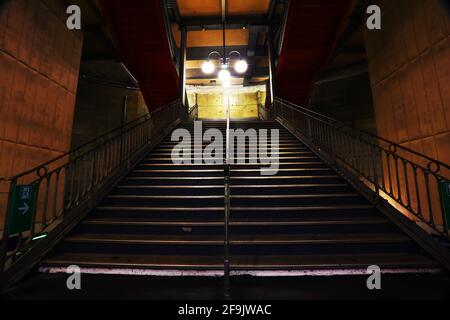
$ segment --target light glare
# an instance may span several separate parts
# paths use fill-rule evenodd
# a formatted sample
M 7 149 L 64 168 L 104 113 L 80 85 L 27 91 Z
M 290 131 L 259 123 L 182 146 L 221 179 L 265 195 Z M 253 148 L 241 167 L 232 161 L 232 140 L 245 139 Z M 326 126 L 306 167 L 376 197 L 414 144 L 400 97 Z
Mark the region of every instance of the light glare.
M 236 62 L 235 67 L 236 72 L 241 73 L 245 73 L 247 70 L 248 69 L 248 65 L 246 61 L 244 60 L 238 60 L 240 61 Z
M 215 67 L 214 63 L 210 61 L 207 61 L 202 64 L 202 69 L 203 73 L 207 74 L 211 74 L 215 71 Z
M 227 80 L 223 80 L 222 82 L 222 86 L 225 88 L 227 88 L 231 86 L 231 82 L 228 78 Z
M 219 72 L 219 76 L 218 74 L 220 80 L 224 81 L 228 80 L 229 81 L 231 77 L 231 76 L 230 72 L 226 69 L 223 69 Z

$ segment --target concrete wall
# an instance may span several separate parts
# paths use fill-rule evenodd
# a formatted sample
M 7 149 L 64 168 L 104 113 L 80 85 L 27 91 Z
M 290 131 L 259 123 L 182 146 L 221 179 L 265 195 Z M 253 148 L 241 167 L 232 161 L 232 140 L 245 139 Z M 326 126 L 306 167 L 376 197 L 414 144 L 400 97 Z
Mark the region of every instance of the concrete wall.
M 258 105 L 265 101 L 265 92 L 250 92 L 246 93 L 240 92 L 232 92 L 224 97 L 222 93 L 201 93 L 197 94 L 197 100 L 199 111 L 199 119 L 226 119 L 226 102 L 227 104 L 229 99 L 230 106 L 230 115 L 232 119 L 258 118 Z
M 0 177 L 11 176 L 36 166 L 69 150 L 71 141 L 73 118 L 82 46 L 82 37 L 80 33 L 67 30 L 65 24 L 66 16 L 64 2 L 56 0 L 8 0 L 0 12 Z M 0 182 L 0 222 L 6 210 L 4 200 L 8 188 Z
M 124 121 L 128 122 L 148 113 L 147 107 L 140 91 L 123 89 L 80 81 L 73 127 L 72 148 L 76 147 L 122 125 Z M 124 107 L 125 97 L 127 97 L 127 115 L 124 120 Z
M 377 132 L 369 75 L 367 73 L 341 79 L 326 81 L 321 81 L 315 86 L 311 100 L 312 109 L 315 111 L 346 123 L 360 129 L 376 134 Z
M 450 163 L 450 23 L 449 14 L 441 0 L 380 0 L 373 3 L 382 6 L 382 31 L 365 31 L 365 36 L 378 133 L 381 136 L 446 163 Z M 409 165 L 407 169 L 408 180 L 404 179 L 403 172 L 400 172 L 400 183 L 392 180 L 390 188 L 395 196 L 398 196 L 397 185 L 401 186 L 400 196 L 405 200 L 409 197 L 413 208 L 417 208 L 418 202 L 413 181 L 413 170 Z M 442 221 L 439 197 L 436 184 L 430 181 L 430 200 L 434 219 L 440 225 Z M 430 219 L 425 188 L 426 176 L 421 173 L 418 178 L 419 197 L 425 219 Z M 426 167 L 427 163 L 416 156 L 406 155 L 405 157 Z M 411 196 L 405 195 L 405 181 L 409 181 Z M 442 176 L 450 179 L 450 172 L 441 169 Z M 386 159 L 384 160 L 385 178 L 388 176 Z M 395 169 L 391 160 L 391 169 Z
M 365 31 L 370 73 L 379 135 L 447 163 L 450 161 L 450 21 L 448 13 L 440 0 L 384 0 L 376 1 L 382 8 L 382 31 Z

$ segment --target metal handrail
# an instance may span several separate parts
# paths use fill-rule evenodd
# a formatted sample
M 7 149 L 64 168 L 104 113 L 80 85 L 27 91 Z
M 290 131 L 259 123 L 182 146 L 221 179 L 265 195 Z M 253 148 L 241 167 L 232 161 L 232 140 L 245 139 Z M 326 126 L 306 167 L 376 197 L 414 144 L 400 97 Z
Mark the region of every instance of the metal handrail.
M 30 173 L 39 170 L 40 168 L 48 166 L 48 165 L 68 156 L 70 156 L 79 153 L 83 149 L 91 145 L 98 144 L 99 141 L 104 139 L 108 137 L 112 134 L 118 133 L 122 133 L 127 130 L 128 127 L 134 125 L 140 121 L 148 120 L 168 106 L 176 103 L 176 101 L 157 109 L 151 113 L 146 114 L 126 123 L 127 124 L 115 128 L 108 131 L 97 137 L 92 139 L 69 151 L 40 165 L 21 173 L 9 178 L 1 178 L 4 180 L 13 180 Z
M 426 231 L 439 234 L 446 237 L 450 235 L 440 201 L 439 190 L 440 183 L 450 180 L 450 166 L 442 162 L 388 140 L 352 127 L 347 124 L 281 99 L 276 98 L 272 107 L 272 112 L 275 118 L 289 127 L 313 145 L 317 146 L 317 150 L 328 157 L 334 164 L 340 166 L 350 173 L 351 177 L 367 185 L 376 195 L 385 198 L 406 215 L 418 222 Z
M 230 288 L 230 238 L 229 234 L 230 214 L 231 198 L 230 189 L 231 162 L 230 159 L 230 111 L 229 104 L 227 104 L 227 113 L 226 136 L 226 154 L 224 168 L 224 173 L 225 177 L 224 182 L 225 194 L 224 201 L 225 201 L 224 206 L 225 211 L 224 220 L 224 233 L 225 231 L 224 240 L 224 295 L 227 300 L 231 297 Z
M 0 259 L 0 272 L 5 272 L 20 264 L 28 258 L 36 263 L 36 258 L 43 255 L 42 250 L 47 250 L 53 243 L 44 246 L 46 240 L 55 238 L 55 241 L 61 238 L 60 234 L 68 231 L 69 227 L 73 227 L 73 222 L 80 219 L 94 208 L 112 188 L 116 182 L 126 175 L 129 171 L 148 151 L 152 147 L 168 134 L 177 123 L 181 121 L 183 110 L 180 101 L 175 101 L 149 114 L 130 122 L 119 128 L 114 129 L 95 139 L 88 142 L 77 148 L 39 166 L 8 179 L 9 190 L 8 209 L 13 201 L 11 196 L 15 187 L 21 185 L 30 185 L 35 187 L 37 191 L 37 204 L 32 217 L 31 230 L 18 234 L 9 234 L 8 226 L 10 213 L 5 211 L 3 239 L 1 244 Z M 36 240 L 43 234 L 42 240 Z
M 317 118 L 318 120 L 331 123 L 339 127 L 346 128 L 357 134 L 365 135 L 365 136 L 382 141 L 392 146 L 418 156 L 431 162 L 439 166 L 450 170 L 450 164 L 446 164 L 440 161 L 427 156 L 414 150 L 408 148 L 366 131 L 361 130 L 341 121 L 332 118 L 327 116 L 313 111 L 313 110 L 302 107 L 299 106 L 287 101 L 280 98 L 276 98 L 276 100 L 285 104 L 293 108 L 303 112 L 308 113 Z

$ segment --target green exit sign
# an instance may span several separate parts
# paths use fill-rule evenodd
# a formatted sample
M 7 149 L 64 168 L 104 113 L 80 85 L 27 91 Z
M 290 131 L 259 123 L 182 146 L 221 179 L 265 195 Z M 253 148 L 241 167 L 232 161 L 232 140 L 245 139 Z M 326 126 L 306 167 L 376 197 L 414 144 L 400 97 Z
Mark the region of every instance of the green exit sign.
M 21 234 L 26 232 L 31 231 L 34 215 L 36 211 L 37 193 L 37 186 L 33 185 L 25 185 L 21 186 L 15 186 L 12 192 L 10 205 L 9 210 L 8 229 L 8 234 L 11 236 Z
M 450 181 L 446 181 L 448 182 L 441 182 L 440 185 L 440 191 L 443 209 L 445 221 L 447 229 L 448 230 L 450 230 Z

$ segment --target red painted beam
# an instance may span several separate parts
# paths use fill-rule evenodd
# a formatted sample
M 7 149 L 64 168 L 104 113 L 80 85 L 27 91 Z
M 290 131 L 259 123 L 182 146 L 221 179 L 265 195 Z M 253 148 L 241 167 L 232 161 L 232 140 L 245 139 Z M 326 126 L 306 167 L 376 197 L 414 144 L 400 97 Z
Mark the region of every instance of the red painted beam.
M 302 106 L 307 106 L 316 79 L 321 69 L 327 61 L 334 49 L 339 35 L 349 14 L 352 0 L 291 0 L 283 45 L 276 70 L 277 82 L 277 95 L 284 99 Z
M 107 19 L 112 33 L 125 64 L 139 83 L 147 105 L 150 111 L 154 110 L 178 98 L 179 84 L 179 78 L 171 56 L 169 45 L 166 33 L 163 10 L 159 0 L 100 0 L 103 11 Z

